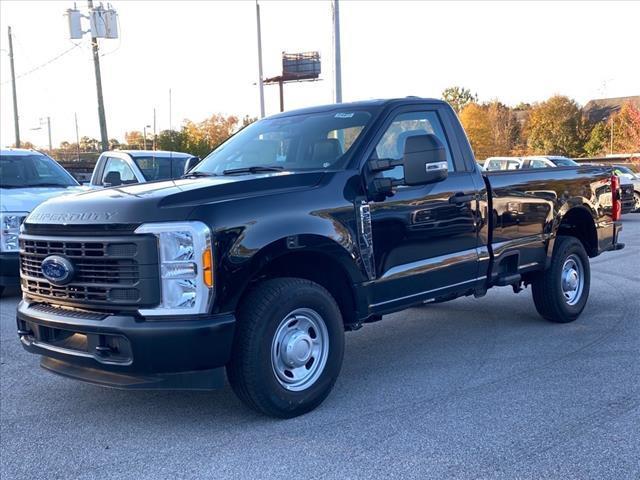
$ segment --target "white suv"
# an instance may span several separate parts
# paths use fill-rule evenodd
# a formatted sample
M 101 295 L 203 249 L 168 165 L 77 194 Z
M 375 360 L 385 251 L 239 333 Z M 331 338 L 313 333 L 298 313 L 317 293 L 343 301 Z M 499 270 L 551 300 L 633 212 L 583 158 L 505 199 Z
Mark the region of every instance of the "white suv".
M 19 250 L 18 235 L 21 224 L 25 217 L 39 204 L 52 197 L 84 190 L 73 177 L 53 159 L 46 155 L 34 150 L 22 149 L 1 149 L 0 154 L 0 296 L 6 286 L 19 286 L 19 261 L 18 256 Z

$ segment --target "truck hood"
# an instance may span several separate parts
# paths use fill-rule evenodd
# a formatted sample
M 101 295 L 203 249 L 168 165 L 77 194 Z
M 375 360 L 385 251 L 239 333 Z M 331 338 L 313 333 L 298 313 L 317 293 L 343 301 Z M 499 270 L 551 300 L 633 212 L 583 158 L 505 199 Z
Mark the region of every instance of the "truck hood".
M 78 186 L 76 187 L 72 186 L 67 188 L 59 187 L 35 187 L 0 189 L 0 210 L 3 212 L 9 211 L 14 212 L 30 212 L 37 206 L 43 202 L 51 198 L 86 191 L 85 187 Z
M 310 188 L 318 184 L 325 172 L 313 172 L 278 172 L 250 175 L 220 176 L 163 181 L 89 191 L 66 198 L 54 198 L 36 208 L 26 220 L 27 224 L 60 224 L 67 225 L 94 224 L 138 224 L 150 222 L 186 220 L 194 207 L 214 203 L 232 201 L 239 198 L 256 197 L 300 189 Z

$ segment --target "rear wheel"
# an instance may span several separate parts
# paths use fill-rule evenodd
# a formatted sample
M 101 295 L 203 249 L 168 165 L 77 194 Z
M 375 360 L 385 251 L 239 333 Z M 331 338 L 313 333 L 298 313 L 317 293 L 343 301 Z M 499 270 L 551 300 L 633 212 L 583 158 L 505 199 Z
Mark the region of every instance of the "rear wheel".
M 251 408 L 267 415 L 283 418 L 295 417 L 316 408 L 330 393 L 341 368 L 344 348 L 344 328 L 340 311 L 333 297 L 321 286 L 308 280 L 292 278 L 280 278 L 265 281 L 257 286 L 244 300 L 238 314 L 238 323 L 231 360 L 227 368 L 228 377 L 232 387 L 241 400 Z
M 571 322 L 578 318 L 585 306 L 588 298 L 590 286 L 590 269 L 589 260 L 583 245 L 577 238 L 569 236 L 560 236 L 556 239 L 550 267 L 536 276 L 532 282 L 532 291 L 534 303 L 539 314 L 546 319 L 553 322 L 562 323 Z

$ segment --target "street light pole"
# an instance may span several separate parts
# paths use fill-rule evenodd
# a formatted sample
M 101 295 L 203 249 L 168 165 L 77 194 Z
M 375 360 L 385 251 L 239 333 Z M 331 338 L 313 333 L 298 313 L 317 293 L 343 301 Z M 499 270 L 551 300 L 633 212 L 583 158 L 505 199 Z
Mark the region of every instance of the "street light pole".
M 14 117 L 15 141 L 16 148 L 20 148 L 21 144 L 20 139 L 18 112 L 17 99 L 16 84 L 14 62 L 13 45 L 12 40 L 11 25 L 8 28 L 8 39 L 9 51 L 10 65 L 12 84 L 13 103 Z
M 51 129 L 51 125 L 50 116 L 47 116 L 47 122 L 48 134 L 49 150 L 49 154 L 51 154 L 52 150 L 52 144 Z
M 74 112 L 75 128 L 76 137 L 77 153 L 77 159 L 79 162 L 80 158 L 80 154 L 79 135 L 78 124 L 77 113 Z
M 335 103 L 342 103 L 342 93 L 341 70 L 341 58 L 340 35 L 339 5 L 339 0 L 334 0 L 334 7 L 333 11 L 334 17 L 334 49 L 335 71 Z
M 262 55 L 261 32 L 260 8 L 258 0 L 256 0 L 256 9 L 257 31 L 258 64 L 259 74 L 258 84 L 259 86 L 260 108 L 260 117 L 265 118 L 264 88 L 263 81 L 263 70 Z
M 147 136 L 146 131 L 147 133 L 147 128 L 151 128 L 151 125 L 145 125 L 143 128 L 143 142 L 144 142 L 143 146 L 143 150 L 146 150 L 147 148 Z
M 101 78 L 101 74 L 99 56 L 98 41 L 96 37 L 92 36 L 91 39 L 93 56 L 97 90 L 98 108 L 101 138 L 102 151 L 107 151 L 109 147 L 106 123 L 105 111 L 103 97 Z M 93 0 L 88 0 L 88 5 L 90 12 L 93 10 Z

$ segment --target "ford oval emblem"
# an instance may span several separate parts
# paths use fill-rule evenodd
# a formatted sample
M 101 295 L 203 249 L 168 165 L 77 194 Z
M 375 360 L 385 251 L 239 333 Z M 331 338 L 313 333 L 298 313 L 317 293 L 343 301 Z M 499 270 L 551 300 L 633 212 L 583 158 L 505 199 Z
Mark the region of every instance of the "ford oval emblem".
M 68 283 L 72 280 L 74 272 L 73 264 L 67 259 L 61 256 L 55 255 L 51 255 L 44 259 L 41 264 L 41 270 L 44 277 L 51 283 L 57 285 L 64 285 Z

